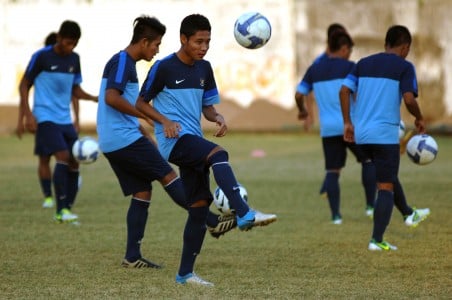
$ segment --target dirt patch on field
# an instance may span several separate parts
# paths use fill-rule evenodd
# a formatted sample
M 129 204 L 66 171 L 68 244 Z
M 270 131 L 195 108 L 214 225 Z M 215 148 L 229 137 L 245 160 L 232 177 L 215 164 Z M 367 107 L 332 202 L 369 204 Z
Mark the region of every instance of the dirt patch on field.
M 300 123 L 297 119 L 297 113 L 295 108 L 291 110 L 287 110 L 263 100 L 255 101 L 249 108 L 244 108 L 233 102 L 227 100 L 216 106 L 217 111 L 223 114 L 230 130 L 251 131 L 272 131 L 289 130 L 300 127 Z M 0 106 L 0 134 L 13 134 L 17 125 L 18 111 L 18 106 Z M 215 124 L 203 120 L 202 124 L 205 129 L 210 130 L 215 128 Z M 95 130 L 94 125 L 81 124 L 84 131 L 88 131 Z

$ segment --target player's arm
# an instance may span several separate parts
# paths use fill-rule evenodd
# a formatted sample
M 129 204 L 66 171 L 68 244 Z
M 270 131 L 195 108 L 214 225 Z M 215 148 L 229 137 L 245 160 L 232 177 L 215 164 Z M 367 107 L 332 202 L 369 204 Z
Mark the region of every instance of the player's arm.
M 73 95 L 71 100 L 72 104 L 74 117 L 74 126 L 77 132 L 81 131 L 80 130 L 79 115 L 80 108 L 79 110 L 79 99 L 74 96 Z
M 347 87 L 343 85 L 342 86 L 339 93 L 341 108 L 344 124 L 344 140 L 348 142 L 354 142 L 354 129 L 350 116 L 350 102 L 351 90 Z
M 98 97 L 90 94 L 84 91 L 80 86 L 81 85 L 75 85 L 73 86 L 72 95 L 75 97 L 79 99 L 92 100 L 90 101 L 98 102 Z
M 23 76 L 20 82 L 19 87 L 20 100 L 19 109 L 19 115 L 18 126 L 16 130 L 16 133 L 20 139 L 22 135 L 26 130 L 31 132 L 35 132 L 37 126 L 36 121 L 31 111 L 29 103 L 29 93 L 30 89 L 33 85 L 31 81 L 24 76 Z M 23 122 L 25 118 L 25 123 Z
M 214 106 L 212 105 L 206 105 L 208 106 L 203 106 L 202 111 L 203 114 L 207 121 L 214 122 L 219 126 L 219 128 L 214 134 L 215 137 L 222 137 L 226 135 L 227 130 L 227 126 L 223 116 L 217 112 Z
M 297 91 L 296 90 L 295 96 L 295 100 L 298 110 L 298 119 L 300 120 L 304 120 L 304 128 L 307 132 L 311 127 L 313 122 L 312 115 L 312 102 L 310 98 Z
M 144 117 L 150 119 L 155 122 L 162 124 L 164 133 L 165 133 L 165 137 L 170 138 L 174 138 L 178 137 L 181 130 L 181 126 L 178 122 L 174 122 L 170 120 L 153 108 L 149 103 L 144 100 L 143 96 L 139 96 L 136 102 L 135 107 Z
M 412 114 L 415 118 L 415 126 L 419 134 L 420 133 L 425 133 L 426 129 L 425 127 L 425 123 L 418 104 L 414 95 L 412 92 L 405 92 L 403 95 L 403 99 L 406 107 L 410 114 Z

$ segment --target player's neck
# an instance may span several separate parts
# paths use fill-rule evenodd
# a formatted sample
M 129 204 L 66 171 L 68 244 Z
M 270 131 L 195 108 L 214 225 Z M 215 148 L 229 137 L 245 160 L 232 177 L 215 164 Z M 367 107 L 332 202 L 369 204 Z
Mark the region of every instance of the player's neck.
M 191 65 L 189 66 L 194 65 L 195 61 L 194 59 L 189 56 L 181 49 L 177 52 L 176 51 L 176 55 L 180 61 L 181 60 L 184 64 Z

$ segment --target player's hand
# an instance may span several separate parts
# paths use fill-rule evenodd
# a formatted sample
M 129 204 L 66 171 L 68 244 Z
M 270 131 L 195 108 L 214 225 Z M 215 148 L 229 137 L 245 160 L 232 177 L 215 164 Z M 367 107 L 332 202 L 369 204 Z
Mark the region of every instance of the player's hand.
M 354 127 L 351 123 L 348 123 L 344 124 L 344 140 L 347 142 L 355 142 L 354 135 Z
M 32 114 L 25 116 L 25 126 L 26 130 L 32 133 L 35 133 L 37 128 L 37 123 L 35 118 Z
M 163 123 L 162 122 L 163 128 L 163 132 L 164 130 L 165 137 L 170 138 L 177 138 L 179 137 L 179 133 L 182 129 L 180 124 L 178 122 L 168 121 Z
M 416 119 L 414 123 L 415 126 L 419 134 L 423 134 L 426 133 L 426 128 L 425 123 L 423 119 Z
M 226 135 L 227 130 L 227 126 L 225 122 L 224 118 L 221 114 L 217 114 L 216 117 L 216 123 L 219 128 L 214 134 L 215 137 L 222 137 Z
M 18 138 L 21 139 L 23 134 L 24 134 L 25 130 L 24 123 L 23 125 L 23 120 L 20 120 L 17 125 L 15 132 Z

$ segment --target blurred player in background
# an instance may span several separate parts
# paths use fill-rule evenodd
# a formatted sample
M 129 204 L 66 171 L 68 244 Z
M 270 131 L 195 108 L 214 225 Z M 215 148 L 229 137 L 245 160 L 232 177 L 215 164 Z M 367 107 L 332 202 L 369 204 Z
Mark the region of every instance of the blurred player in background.
M 111 58 L 105 66 L 101 84 L 97 117 L 97 129 L 100 147 L 116 175 L 125 196 L 132 195 L 127 215 L 127 240 L 126 253 L 121 266 L 135 268 L 161 268 L 161 266 L 142 257 L 140 246 L 145 230 L 152 193 L 152 181 L 158 180 L 175 203 L 187 210 L 184 189 L 181 179 L 161 155 L 152 138 L 143 126 L 139 123 L 138 118 L 144 119 L 149 123 L 153 122 L 135 108 L 135 102 L 139 94 L 139 87 L 136 66 L 136 62 L 143 59 L 150 62 L 158 52 L 162 38 L 167 28 L 154 17 L 142 16 L 135 19 L 132 41 L 124 50 L 120 51 Z M 216 238 L 235 227 L 236 223 L 233 217 L 221 217 L 209 212 L 209 224 L 212 235 Z
M 220 127 L 214 136 L 221 137 L 226 134 L 227 128 L 224 118 L 213 106 L 220 101 L 211 64 L 203 59 L 209 48 L 211 36 L 211 25 L 207 18 L 196 13 L 183 18 L 180 29 L 180 50 L 155 63 L 151 68 L 143 85 L 136 107 L 155 122 L 155 133 L 161 154 L 172 163 L 178 166 L 186 191 L 189 213 L 184 234 L 184 241 L 189 241 L 184 246 L 181 264 L 175 281 L 180 284 L 192 283 L 204 285 L 214 285 L 197 276 L 193 271 L 196 258 L 201 250 L 206 230 L 206 220 L 213 197 L 211 192 L 209 175 L 211 169 L 218 185 L 224 192 L 230 202 L 231 207 L 235 209 L 238 227 L 242 230 L 248 230 L 254 226 L 263 225 L 276 221 L 276 215 L 262 213 L 250 208 L 240 195 L 239 187 L 229 162 L 226 150 L 203 137 L 201 125 L 201 113 L 209 121 L 216 123 Z M 154 106 L 149 105 L 150 100 Z
M 328 55 L 315 61 L 308 69 L 302 80 L 298 85 L 295 95 L 296 104 L 299 109 L 299 119 L 305 120 L 308 116 L 304 103 L 307 97 L 313 90 L 319 111 L 320 134 L 322 138 L 326 174 L 320 191 L 321 195 L 326 192 L 330 207 L 333 224 L 342 224 L 342 217 L 340 211 L 340 187 L 339 180 L 341 169 L 345 166 L 347 154 L 347 148 L 351 151 L 362 166 L 361 176 L 366 198 L 366 212 L 368 216 L 372 215 L 376 191 L 375 169 L 372 162 L 360 149 L 355 143 L 345 142 L 343 138 L 343 122 L 339 98 L 338 94 L 343 80 L 353 68 L 354 63 L 349 60 L 354 43 L 346 30 L 337 31 L 328 38 Z
M 51 208 L 54 206 L 54 202 L 52 190 L 52 174 L 50 166 L 51 155 L 39 155 L 38 176 L 41 188 L 44 198 L 42 205 L 43 208 Z M 79 105 L 78 98 L 72 96 L 72 101 L 74 117 L 74 126 L 76 127 L 76 131 L 79 132 Z M 25 127 L 23 121 L 24 117 L 23 114 L 23 109 L 20 104 L 19 110 L 19 114 L 18 123 L 16 131 L 17 135 L 20 139 L 25 131 Z M 46 47 L 55 45 L 57 41 L 57 32 L 50 32 L 45 39 L 44 46 Z M 81 177 L 79 173 L 79 188 L 81 181 Z M 69 206 L 72 207 L 73 203 Z
M 314 93 L 310 93 L 305 99 L 305 104 L 307 115 L 303 116 L 299 115 L 299 120 L 304 120 L 303 125 L 305 131 L 309 131 L 312 127 L 314 123 L 314 112 L 315 100 Z M 328 57 L 331 52 L 329 48 L 329 41 L 332 35 L 338 32 L 347 32 L 346 27 L 339 23 L 331 23 L 327 29 L 327 35 L 326 48 L 324 52 L 315 58 L 314 63 L 316 63 Z
M 356 142 L 374 162 L 376 170 L 377 188 L 377 198 L 375 204 L 372 235 L 368 247 L 370 251 L 397 250 L 397 247 L 384 240 L 383 236 L 390 221 L 394 204 L 402 211 L 407 225 L 415 226 L 430 214 L 429 209 L 419 209 L 413 210 L 404 203 L 399 203 L 404 200 L 403 190 L 398 178 L 400 159 L 399 130 L 401 97 L 410 113 L 414 116 L 416 129 L 420 134 L 425 132 L 424 120 L 416 99 L 418 93 L 417 80 L 414 66 L 405 59 L 409 53 L 412 40 L 410 32 L 405 26 L 395 25 L 388 29 L 385 39 L 385 51 L 360 59 L 343 83 L 340 92 L 341 107 L 344 121 L 344 139 L 348 142 Z M 351 98 L 353 92 L 357 98 Z
M 35 154 L 41 156 L 55 156 L 56 161 L 53 174 L 53 182 L 56 199 L 56 213 L 54 219 L 58 222 L 74 222 L 78 221 L 78 216 L 72 213 L 70 209 L 75 199 L 78 190 L 79 168 L 78 164 L 71 155 L 71 147 L 77 138 L 78 116 L 75 121 L 76 125 L 73 124 L 70 107 L 73 97 L 97 101 L 97 97 L 87 93 L 79 86 L 82 81 L 79 55 L 73 51 L 79 41 L 81 34 L 80 26 L 74 21 L 66 20 L 61 25 L 57 35 L 56 43 L 45 47 L 34 53 L 28 65 L 25 73 L 19 85 L 20 101 L 18 128 L 17 132 L 19 136 L 26 130 L 35 133 Z M 30 109 L 29 100 L 29 90 L 34 85 L 34 99 L 33 110 Z

